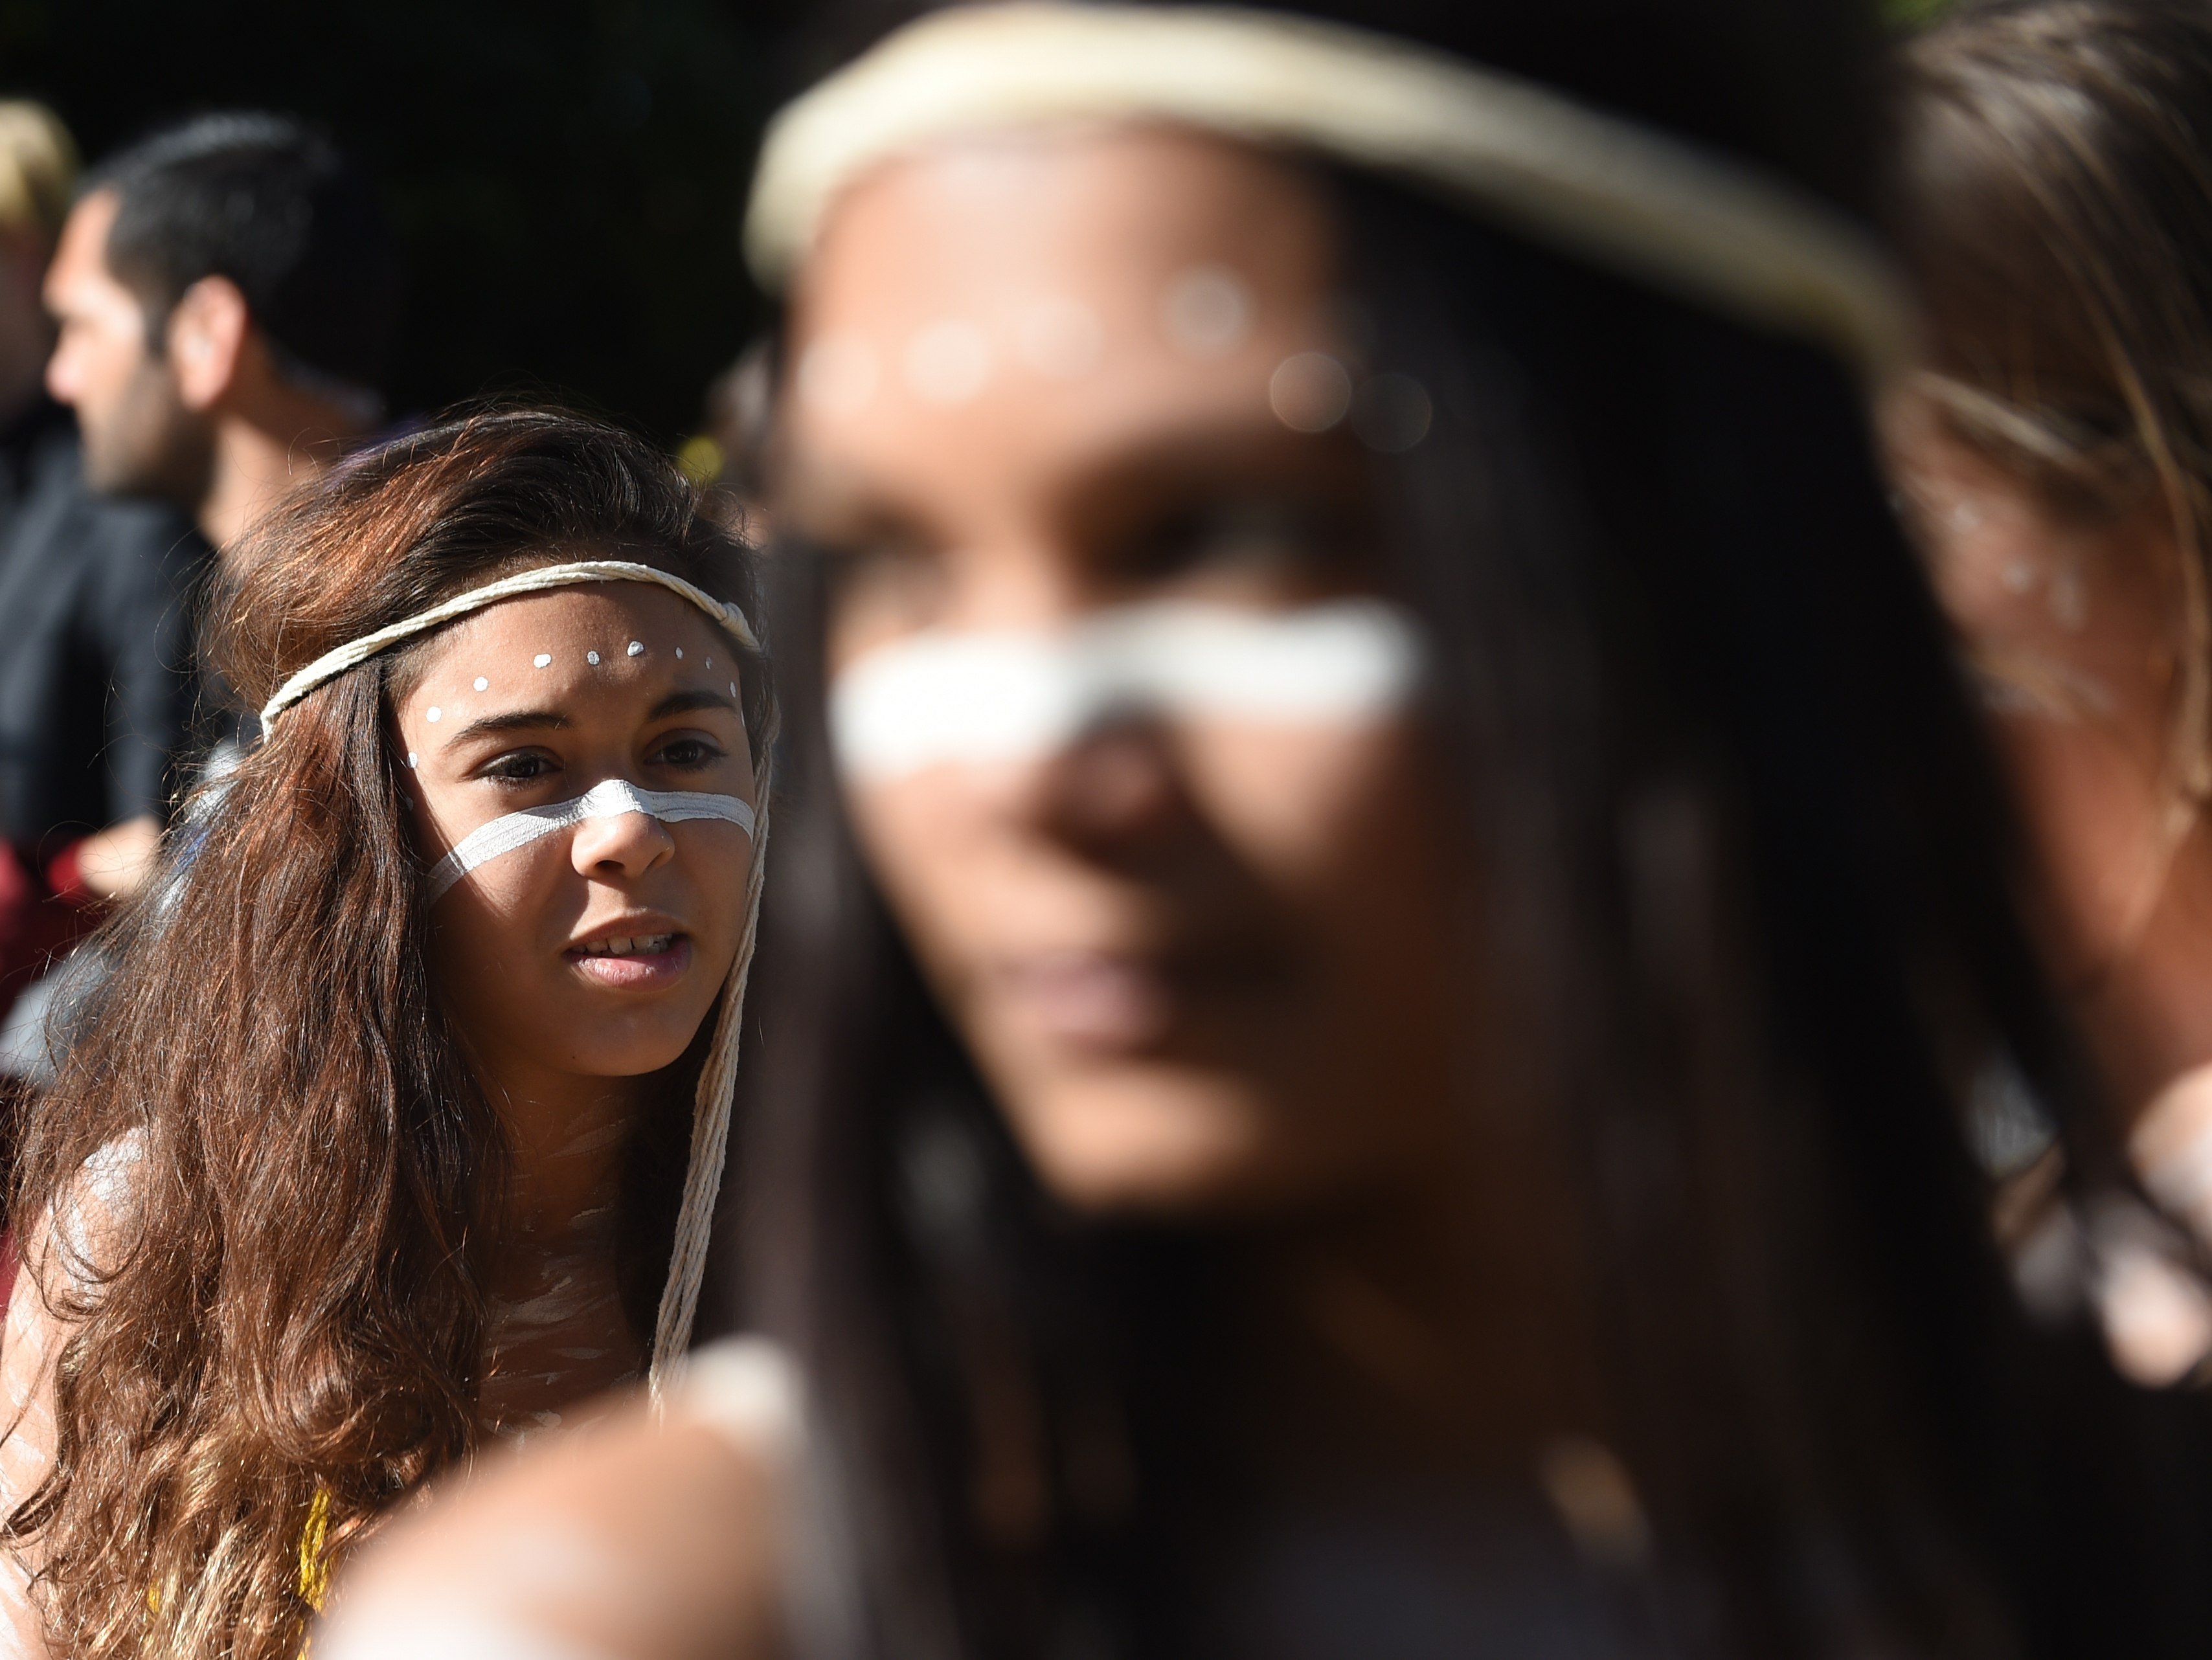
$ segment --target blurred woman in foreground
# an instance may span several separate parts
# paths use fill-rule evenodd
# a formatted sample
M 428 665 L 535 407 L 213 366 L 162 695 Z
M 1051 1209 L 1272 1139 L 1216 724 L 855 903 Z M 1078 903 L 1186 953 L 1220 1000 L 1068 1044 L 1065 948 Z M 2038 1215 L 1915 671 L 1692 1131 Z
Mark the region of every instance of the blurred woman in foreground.
M 585 1437 L 431 1516 L 355 1586 L 321 1660 L 450 1645 L 504 1655 L 688 1654 L 770 1645 L 836 1655 L 2164 1654 L 2199 1646 L 2208 1618 L 2171 1554 L 2203 1542 L 2149 1498 L 2145 1462 L 2196 1455 L 2150 1439 L 2116 1453 L 2113 1385 L 2081 1342 L 2027 1327 L 1990 1244 L 1959 1081 L 1999 1052 L 2059 1111 L 2072 1097 L 2052 1023 L 2006 902 L 1990 778 L 1923 587 L 1882 506 L 1860 409 L 1905 332 L 1885 270 L 1850 223 L 1863 46 L 1845 8 L 1619 3 L 1442 15 L 1363 5 L 1358 29 L 1270 13 L 1048 4 L 953 9 L 910 27 L 785 114 L 769 139 L 751 215 L 756 261 L 792 288 L 775 506 L 796 828 L 770 902 L 765 1034 L 737 1165 L 744 1317 L 783 1348 L 710 1350 L 665 1428 Z
M 1891 451 L 1946 600 L 1984 679 L 2012 775 L 2027 809 L 2045 891 L 2042 938 L 2112 1087 L 2112 1130 L 2144 1184 L 2204 1249 L 2212 1249 L 2212 614 L 2205 538 L 2212 520 L 2212 147 L 2203 130 L 2212 100 L 2212 15 L 2151 0 L 2048 0 L 1969 9 L 1915 41 L 1904 57 L 1898 227 L 1929 309 L 1929 361 L 1892 402 Z M 2092 1220 L 2086 1247 L 2116 1356 L 2142 1382 L 2163 1384 L 2190 1374 L 2212 1353 L 2212 1305 L 2183 1239 L 2124 1209 Z M 2032 1115 L 2013 1111 L 2004 1154 L 2021 1172 L 2007 1209 L 2032 1279 L 2079 1246 L 2070 1221 L 2042 1204 L 2059 1162 Z

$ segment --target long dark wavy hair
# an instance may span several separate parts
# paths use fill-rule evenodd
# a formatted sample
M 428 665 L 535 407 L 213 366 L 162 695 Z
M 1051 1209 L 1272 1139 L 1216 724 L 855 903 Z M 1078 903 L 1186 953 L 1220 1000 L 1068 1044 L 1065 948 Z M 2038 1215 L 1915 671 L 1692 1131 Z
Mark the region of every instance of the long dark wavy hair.
M 17 1296 L 41 1295 L 70 1330 L 58 1361 L 57 1461 L 6 1526 L 43 1564 L 34 1591 L 60 1654 L 293 1660 L 302 1638 L 302 1529 L 319 1501 L 335 1554 L 397 1498 L 471 1450 L 487 1312 L 479 1271 L 500 1227 L 505 1139 L 445 1015 L 427 952 L 429 928 L 391 712 L 424 647 L 381 657 L 309 695 L 225 778 L 186 807 L 151 897 L 116 923 L 100 944 L 114 960 L 55 1087 L 30 1113 L 10 1203 L 21 1225 L 76 1214 L 89 1162 L 132 1136 L 139 1153 L 83 1233 L 34 1247 Z M 750 608 L 750 565 L 664 457 L 623 432 L 563 413 L 482 411 L 386 444 L 290 499 L 227 558 L 210 609 L 215 663 L 250 707 L 322 652 L 510 571 L 580 557 L 613 556 L 653 565 Z M 648 1334 L 666 1263 L 703 1036 L 668 1074 L 631 1149 L 623 1226 L 624 1286 L 634 1329 Z M 748 730 L 769 731 L 766 677 L 746 676 Z
M 2089 1125 L 2088 1086 L 2014 917 L 2014 839 L 1985 744 L 1923 579 L 1885 504 L 1858 385 L 1822 354 L 1556 257 L 1392 182 L 1310 164 L 1336 208 L 1352 287 L 1379 328 L 1371 365 L 1413 373 L 1435 396 L 1428 441 L 1374 463 L 1399 592 L 1433 634 L 1435 701 L 1498 964 L 1527 1001 L 1526 1060 L 1580 1162 L 1577 1197 L 1600 1263 L 1613 1418 L 1655 1539 L 1653 1641 L 1661 1652 L 1731 1656 L 2195 1654 L 2212 1628 L 2196 1409 L 2124 1393 L 2086 1331 L 2040 1330 L 2025 1318 L 1990 1239 L 1988 1186 L 1966 1136 L 1970 1078 L 1999 1061 L 2062 1121 Z M 795 1344 L 817 1384 L 854 1551 L 851 1651 L 925 1657 L 1200 1652 L 1198 1615 L 1241 1488 L 1215 1461 L 1237 1405 L 1213 1392 L 1224 1347 L 1209 1241 L 1074 1221 L 1039 1190 L 860 861 L 837 797 L 823 721 L 825 568 L 796 548 L 778 555 L 771 597 L 787 720 L 781 846 L 766 909 L 760 1020 L 730 1214 L 729 1312 Z M 1842 1 L 1571 0 L 1546 7 L 1366 0 L 1304 8 L 1528 74 L 1738 153 L 1860 212 L 1871 202 L 1871 21 Z M 991 1499 L 1012 1478 L 1039 1501 L 1016 1526 Z

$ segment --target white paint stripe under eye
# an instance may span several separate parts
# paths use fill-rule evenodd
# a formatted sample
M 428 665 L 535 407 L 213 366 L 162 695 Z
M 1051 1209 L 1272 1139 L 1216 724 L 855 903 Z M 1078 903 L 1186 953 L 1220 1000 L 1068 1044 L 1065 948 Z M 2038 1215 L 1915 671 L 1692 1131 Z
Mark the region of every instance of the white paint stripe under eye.
M 736 824 L 750 838 L 756 824 L 753 809 L 739 797 L 703 792 L 647 791 L 618 778 L 604 780 L 580 797 L 506 815 L 472 831 L 430 870 L 426 879 L 428 901 L 435 902 L 466 874 L 484 863 L 557 832 L 589 821 L 641 814 L 665 823 L 693 820 L 717 820 Z
M 1047 754 L 1116 720 L 1160 715 L 1206 715 L 1285 726 L 1334 726 L 1382 721 L 1402 709 L 1420 680 L 1424 655 L 1419 631 L 1401 609 L 1377 601 L 1322 604 L 1273 616 L 1213 605 L 1166 602 L 1111 609 L 1060 632 L 926 633 L 866 653 L 839 675 L 831 690 L 830 719 L 840 768 L 851 777 L 895 778 L 941 764 L 1018 760 Z

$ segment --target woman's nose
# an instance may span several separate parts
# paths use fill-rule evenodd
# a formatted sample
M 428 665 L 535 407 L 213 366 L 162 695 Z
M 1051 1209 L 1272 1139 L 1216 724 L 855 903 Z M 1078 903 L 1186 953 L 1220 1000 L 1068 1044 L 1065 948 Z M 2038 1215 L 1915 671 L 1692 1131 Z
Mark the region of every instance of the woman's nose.
M 588 819 L 577 826 L 571 844 L 573 866 L 580 875 L 605 877 L 617 875 L 633 880 L 672 856 L 674 843 L 669 829 L 660 820 L 641 811 L 632 811 L 609 817 Z
M 1025 821 L 1043 834 L 1105 856 L 1156 842 L 1190 818 L 1190 809 L 1171 732 L 1158 720 L 1134 718 L 1101 722 L 1038 754 L 998 770 L 999 809 Z

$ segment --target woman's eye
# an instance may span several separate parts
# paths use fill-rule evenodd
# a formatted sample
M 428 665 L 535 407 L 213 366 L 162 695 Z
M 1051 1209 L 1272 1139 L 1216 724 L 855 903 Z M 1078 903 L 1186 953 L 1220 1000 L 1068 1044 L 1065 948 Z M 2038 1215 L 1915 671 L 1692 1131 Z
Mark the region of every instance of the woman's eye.
M 654 756 L 659 763 L 687 770 L 704 767 L 722 758 L 724 753 L 719 746 L 702 737 L 685 736 L 672 740 L 662 745 Z
M 530 782 L 544 778 L 558 769 L 552 758 L 541 753 L 519 752 L 499 757 L 482 769 L 482 776 L 509 782 Z
M 1257 501 L 1212 505 L 1166 516 L 1129 541 L 1118 561 L 1128 575 L 1154 580 L 1209 578 L 1292 585 L 1333 574 L 1347 561 L 1349 548 L 1357 542 L 1349 512 L 1332 505 L 1285 501 Z
M 919 539 L 890 536 L 866 542 L 820 544 L 817 548 L 836 609 L 847 616 L 857 614 L 889 624 L 904 627 L 924 626 L 943 602 L 946 575 L 941 560 Z

